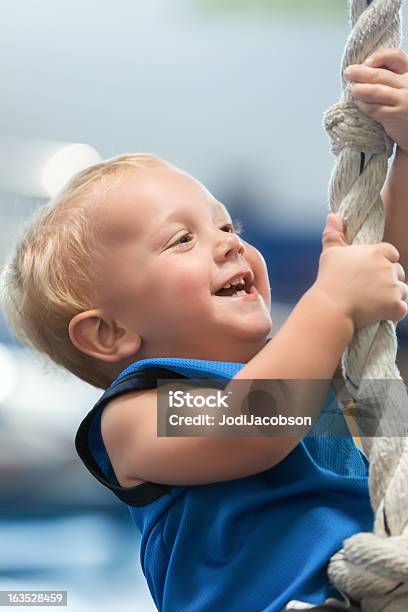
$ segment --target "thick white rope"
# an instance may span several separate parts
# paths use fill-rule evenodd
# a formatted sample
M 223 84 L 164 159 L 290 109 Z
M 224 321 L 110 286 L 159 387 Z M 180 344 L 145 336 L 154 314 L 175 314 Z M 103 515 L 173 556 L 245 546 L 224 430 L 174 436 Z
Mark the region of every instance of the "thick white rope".
M 361 602 L 362 610 L 370 612 L 408 612 L 408 440 L 407 436 L 408 404 L 407 393 L 396 364 L 397 341 L 394 323 L 389 320 L 357 330 L 343 358 L 342 366 L 348 389 L 355 401 L 363 446 L 370 462 L 369 489 L 375 517 L 373 533 L 359 533 L 344 541 L 342 550 L 333 556 L 329 565 L 329 577 L 336 587 Z M 342 79 L 343 93 L 341 100 L 327 111 L 324 118 L 325 128 L 330 138 L 332 151 L 338 158 L 331 177 L 329 188 L 330 209 L 346 220 L 345 238 L 349 244 L 379 243 L 384 238 L 384 211 L 380 194 L 387 172 L 387 159 L 392 153 L 393 146 L 380 124 L 369 118 L 355 106 Z M 351 0 L 351 33 L 345 47 L 341 70 L 341 75 L 348 65 L 361 63 L 378 48 L 399 47 L 401 38 L 401 0 Z

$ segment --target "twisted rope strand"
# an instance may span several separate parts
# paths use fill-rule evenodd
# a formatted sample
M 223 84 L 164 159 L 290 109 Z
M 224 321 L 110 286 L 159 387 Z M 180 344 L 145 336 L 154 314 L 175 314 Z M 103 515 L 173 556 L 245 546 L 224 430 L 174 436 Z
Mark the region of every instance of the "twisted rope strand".
M 408 418 L 408 399 L 406 389 L 396 365 L 397 343 L 395 325 L 391 320 L 382 322 L 356 330 L 353 340 L 343 356 L 342 367 L 348 390 L 355 401 L 363 446 L 370 462 L 369 487 L 375 518 L 373 533 L 359 533 L 344 541 L 342 550 L 333 556 L 329 565 L 329 577 L 338 589 L 361 601 L 362 610 L 369 612 L 408 612 L 408 446 L 407 431 L 400 426 Z M 342 75 L 343 97 L 325 113 L 324 125 L 331 141 L 331 150 L 338 158 L 330 179 L 329 190 L 330 209 L 346 220 L 345 237 L 349 244 L 374 244 L 383 240 L 385 218 L 380 192 L 386 178 L 388 157 L 392 154 L 393 145 L 380 124 L 367 117 L 353 102 Z M 401 35 L 401 0 L 351 0 L 350 12 L 352 29 L 346 45 L 342 61 L 341 76 L 348 65 L 361 63 L 379 47 L 400 47 Z

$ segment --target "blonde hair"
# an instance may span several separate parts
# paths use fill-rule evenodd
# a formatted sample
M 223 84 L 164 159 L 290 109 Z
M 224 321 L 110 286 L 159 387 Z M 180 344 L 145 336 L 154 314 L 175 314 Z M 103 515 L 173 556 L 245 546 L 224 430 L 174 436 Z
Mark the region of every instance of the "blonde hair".
M 172 164 L 154 155 L 142 153 L 122 155 L 91 166 L 75 175 L 49 203 L 39 209 L 21 235 L 14 254 L 4 268 L 1 278 L 1 294 L 7 320 L 13 332 L 23 343 L 45 355 L 91 385 L 105 389 L 110 385 L 114 377 L 104 370 L 103 363 L 83 353 L 73 345 L 69 337 L 68 328 L 70 321 L 77 313 L 95 307 L 94 282 L 97 276 L 101 250 L 98 244 L 98 232 L 92 220 L 91 208 L 88 204 L 96 186 L 102 186 L 102 191 L 111 187 L 104 180 L 133 167 L 167 167 L 178 169 Z

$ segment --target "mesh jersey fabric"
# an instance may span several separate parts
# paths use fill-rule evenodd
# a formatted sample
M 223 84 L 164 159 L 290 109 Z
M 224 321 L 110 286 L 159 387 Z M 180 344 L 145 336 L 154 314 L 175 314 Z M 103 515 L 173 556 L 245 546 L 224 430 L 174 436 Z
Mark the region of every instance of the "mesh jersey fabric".
M 314 429 L 336 417 L 337 430 L 341 422 L 344 436 L 306 436 L 284 460 L 274 467 L 249 477 L 204 485 L 170 486 L 148 483 L 133 487 L 121 487 L 116 478 L 102 439 L 100 421 L 103 408 L 111 398 L 133 390 L 157 387 L 158 378 L 211 378 L 227 382 L 245 365 L 240 363 L 173 358 L 151 358 L 135 362 L 120 374 L 80 424 L 75 440 L 78 454 L 90 472 L 128 506 L 132 519 L 141 533 L 140 550 L 141 565 L 157 610 L 165 612 L 244 612 L 280 612 L 288 601 L 295 599 L 317 604 L 329 597 L 342 597 L 328 581 L 326 573 L 328 559 L 340 548 L 344 539 L 359 531 L 372 531 L 373 520 L 368 491 L 368 462 L 350 435 L 339 405 L 331 388 Z

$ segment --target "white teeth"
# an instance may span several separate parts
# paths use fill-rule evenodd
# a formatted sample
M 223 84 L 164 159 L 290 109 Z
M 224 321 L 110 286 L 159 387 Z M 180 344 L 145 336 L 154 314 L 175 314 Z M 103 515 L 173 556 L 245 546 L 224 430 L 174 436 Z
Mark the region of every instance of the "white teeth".
M 239 290 L 239 291 L 235 293 L 232 297 L 238 296 L 242 296 L 247 295 L 245 291 L 243 290 Z
M 230 283 L 228 283 L 221 288 L 226 289 L 228 289 L 233 286 L 237 286 L 240 285 L 244 286 L 245 284 L 244 278 L 243 277 L 239 277 L 239 278 L 235 280 Z

